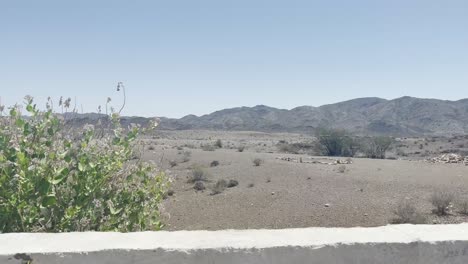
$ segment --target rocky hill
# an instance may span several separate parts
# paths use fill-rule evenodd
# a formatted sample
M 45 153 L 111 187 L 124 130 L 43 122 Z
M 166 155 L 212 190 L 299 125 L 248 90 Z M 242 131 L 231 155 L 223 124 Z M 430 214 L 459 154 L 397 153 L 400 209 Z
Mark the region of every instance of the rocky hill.
M 179 119 L 161 118 L 160 129 L 177 130 L 199 129 L 208 130 L 221 130 L 279 132 L 301 132 L 310 133 L 319 127 L 325 127 L 342 128 L 361 135 L 391 135 L 400 136 L 423 135 L 443 135 L 468 134 L 468 99 L 456 101 L 448 101 L 433 99 L 423 99 L 408 97 L 404 97 L 392 100 L 387 100 L 379 98 L 361 98 L 334 104 L 325 105 L 318 107 L 302 106 L 289 110 L 275 108 L 262 105 L 251 107 L 242 107 L 222 110 L 206 115 L 201 116 L 189 115 Z M 103 115 L 93 114 L 77 115 L 75 118 L 79 120 L 78 124 L 93 123 Z M 133 123 L 144 124 L 150 119 L 139 117 L 126 117 L 122 119 L 124 126 Z
M 222 130 L 241 130 L 275 132 L 309 132 L 318 127 L 326 127 L 343 128 L 358 134 L 371 135 L 379 134 L 396 135 L 435 135 L 466 134 L 468 130 L 468 99 L 456 101 L 448 101 L 432 99 L 423 99 L 408 97 L 404 97 L 392 100 L 387 100 L 379 98 L 362 98 L 318 107 L 302 106 L 289 110 L 279 109 L 261 105 L 253 107 L 242 107 L 222 110 L 207 115 L 199 116 L 190 115 L 179 119 L 162 119 L 161 127 L 165 129 L 199 129 Z

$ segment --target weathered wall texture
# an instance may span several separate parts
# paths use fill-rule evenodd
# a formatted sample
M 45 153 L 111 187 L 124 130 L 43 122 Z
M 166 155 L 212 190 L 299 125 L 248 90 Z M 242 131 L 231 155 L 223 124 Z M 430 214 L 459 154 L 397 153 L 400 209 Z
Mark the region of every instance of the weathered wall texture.
M 0 234 L 0 263 L 30 263 L 34 264 L 79 263 L 98 263 L 121 264 L 134 263 L 143 264 L 168 263 L 207 264 L 211 263 L 234 264 L 305 263 L 309 264 L 322 263 L 344 264 L 387 263 L 430 264 L 453 263 L 468 264 L 468 223 L 459 225 L 429 225 L 419 226 L 405 225 L 370 228 L 320 228 L 269 230 L 252 230 L 152 232 L 122 234 L 116 233 L 75 233 L 53 234 Z

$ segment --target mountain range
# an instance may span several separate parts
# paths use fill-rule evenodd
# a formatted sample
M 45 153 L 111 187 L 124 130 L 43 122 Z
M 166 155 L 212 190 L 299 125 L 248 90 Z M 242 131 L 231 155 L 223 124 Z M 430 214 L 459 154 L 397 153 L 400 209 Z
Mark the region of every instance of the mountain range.
M 317 107 L 307 106 L 301 106 L 289 110 L 260 105 L 252 107 L 241 107 L 221 110 L 202 116 L 189 115 L 179 119 L 161 118 L 160 128 L 170 130 L 215 130 L 238 131 L 287 132 L 313 133 L 316 128 L 323 127 L 345 129 L 358 135 L 392 135 L 396 136 L 427 135 L 449 135 L 468 134 L 468 98 L 456 101 L 450 101 L 434 99 L 423 99 L 411 97 L 403 97 L 391 100 L 372 97 L 373 98 L 361 98 Z M 148 119 L 140 117 L 127 117 L 122 119 L 126 123 L 145 123 Z M 90 119 L 88 115 L 80 115 L 80 119 Z

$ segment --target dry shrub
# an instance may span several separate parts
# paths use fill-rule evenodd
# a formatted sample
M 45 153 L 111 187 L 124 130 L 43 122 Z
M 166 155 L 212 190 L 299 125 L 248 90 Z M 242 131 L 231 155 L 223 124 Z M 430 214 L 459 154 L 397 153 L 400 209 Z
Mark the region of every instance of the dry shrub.
M 172 168 L 178 165 L 177 161 L 173 160 L 169 161 L 169 164 L 171 168 Z
M 394 212 L 395 216 L 397 217 L 392 220 L 392 223 L 397 224 L 422 224 L 426 223 L 427 220 L 426 220 L 425 216 L 418 212 L 418 211 L 414 205 L 413 205 L 408 201 L 402 201 L 397 207 Z
M 206 145 L 202 145 L 202 147 L 201 147 L 203 151 L 215 151 L 215 147 L 213 145 L 205 144 Z
M 439 192 L 435 192 L 431 197 L 430 200 L 433 206 L 435 207 L 434 212 L 438 215 L 447 215 L 449 207 L 452 202 L 454 198 L 453 194 L 450 193 L 446 191 L 437 191 Z
M 295 154 L 305 153 L 309 153 L 313 151 L 316 146 L 315 145 L 315 144 L 304 142 L 293 143 L 289 143 L 285 141 L 280 141 L 277 145 L 278 148 L 280 152 Z
M 239 182 L 236 180 L 231 180 L 233 179 L 229 180 L 227 187 L 230 188 L 231 188 L 235 187 L 239 185 Z
M 192 169 L 191 174 L 191 175 L 188 182 L 191 183 L 203 181 L 206 181 L 207 179 L 205 171 L 200 167 L 196 167 Z
M 226 180 L 222 179 L 216 182 L 212 188 L 211 196 L 212 195 L 216 195 L 221 193 L 225 190 L 228 185 L 228 182 Z
M 185 151 L 184 153 L 183 151 L 183 155 L 182 153 L 183 157 L 182 160 L 184 163 L 190 161 L 190 160 L 192 153 L 189 151 Z
M 342 166 L 339 166 L 337 170 L 338 170 L 339 173 L 344 173 L 346 170 L 346 166 L 344 165 L 340 165 Z
M 464 199 L 460 199 L 458 202 L 459 211 L 461 214 L 468 215 L 468 200 Z
M 263 160 L 259 158 L 255 158 L 253 161 L 253 164 L 256 166 L 260 166 L 263 162 Z
M 195 182 L 195 183 L 193 188 L 197 191 L 202 191 L 206 189 L 206 188 L 203 182 L 202 181 L 199 181 Z

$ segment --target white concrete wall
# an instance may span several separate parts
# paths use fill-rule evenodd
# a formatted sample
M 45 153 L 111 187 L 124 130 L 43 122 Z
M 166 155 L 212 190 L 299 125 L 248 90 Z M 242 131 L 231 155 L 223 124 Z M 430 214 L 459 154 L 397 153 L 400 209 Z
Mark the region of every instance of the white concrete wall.
M 317 263 L 348 264 L 385 263 L 432 264 L 453 263 L 468 264 L 468 223 L 460 225 L 429 225 L 419 226 L 405 225 L 370 228 L 320 228 L 268 230 L 187 231 L 171 232 L 115 233 L 74 233 L 52 234 L 0 234 L 0 263 L 22 263 L 45 264 L 68 263 L 72 264 L 85 263 L 94 263 L 125 264 L 129 263 L 148 264 L 176 263 L 199 264 L 221 263 L 226 264 L 237 263 L 241 264 L 302 263 L 313 264 Z

